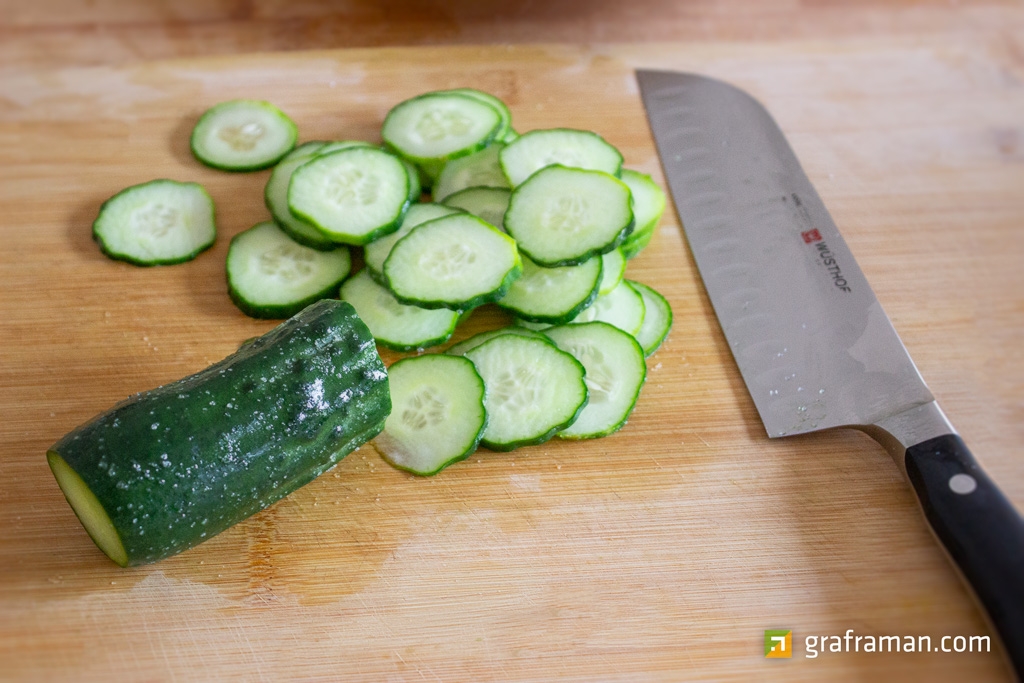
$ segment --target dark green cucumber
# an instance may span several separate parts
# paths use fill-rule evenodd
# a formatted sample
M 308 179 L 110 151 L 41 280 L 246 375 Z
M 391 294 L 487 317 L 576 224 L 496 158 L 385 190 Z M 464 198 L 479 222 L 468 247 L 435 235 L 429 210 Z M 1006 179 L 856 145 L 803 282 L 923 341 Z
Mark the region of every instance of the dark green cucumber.
M 66 435 L 47 451 L 47 458 L 60 487 L 94 541 L 111 559 L 123 566 L 154 562 L 196 545 L 252 515 L 310 481 L 382 430 L 391 408 L 387 374 L 370 333 L 349 304 L 335 300 L 321 300 L 218 363 L 194 375 L 132 397 Z

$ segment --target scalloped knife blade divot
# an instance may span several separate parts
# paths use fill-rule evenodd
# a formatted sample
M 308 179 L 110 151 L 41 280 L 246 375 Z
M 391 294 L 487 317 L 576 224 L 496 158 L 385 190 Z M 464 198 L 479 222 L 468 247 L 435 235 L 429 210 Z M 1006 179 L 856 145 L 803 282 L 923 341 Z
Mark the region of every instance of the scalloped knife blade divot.
M 770 438 L 840 427 L 863 429 L 887 448 L 917 495 L 927 521 L 983 607 L 1001 639 L 1017 678 L 1024 677 L 1024 520 L 977 463 L 938 406 L 778 125 L 759 102 L 731 84 L 694 74 L 639 69 L 637 78 L 646 112 L 677 213 L 722 330 Z

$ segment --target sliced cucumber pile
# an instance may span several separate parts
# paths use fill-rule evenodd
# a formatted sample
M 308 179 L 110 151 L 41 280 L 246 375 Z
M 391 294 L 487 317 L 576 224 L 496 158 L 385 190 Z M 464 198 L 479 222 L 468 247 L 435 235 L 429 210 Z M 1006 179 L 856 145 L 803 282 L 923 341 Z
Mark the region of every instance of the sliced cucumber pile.
M 403 359 L 391 365 L 391 388 L 395 410 L 375 445 L 389 464 L 417 475 L 432 475 L 482 446 L 503 451 L 546 441 L 556 435 L 569 439 L 595 438 L 619 430 L 632 412 L 646 373 L 645 361 L 665 340 L 673 320 L 668 300 L 650 287 L 626 278 L 627 262 L 649 244 L 666 205 L 665 193 L 650 176 L 624 167 L 622 153 L 595 132 L 556 127 L 516 134 L 510 109 L 495 96 L 469 87 L 425 93 L 395 104 L 382 121 L 381 143 L 359 140 L 312 141 L 296 146 L 296 127 L 279 109 L 265 102 L 238 100 L 215 106 L 202 116 L 192 135 L 193 151 L 203 163 L 233 172 L 271 167 L 263 199 L 273 219 L 234 236 L 226 261 L 229 295 L 241 310 L 253 317 L 288 317 L 315 300 L 337 296 L 351 305 L 379 345 L 400 352 L 418 352 L 447 342 L 474 308 L 491 303 L 512 317 L 504 327 L 486 330 L 453 345 L 444 352 Z M 139 264 L 171 263 L 191 258 L 213 243 L 213 203 L 199 185 L 161 180 L 128 189 L 106 202 L 93 230 L 105 253 Z M 352 247 L 365 268 L 350 278 Z

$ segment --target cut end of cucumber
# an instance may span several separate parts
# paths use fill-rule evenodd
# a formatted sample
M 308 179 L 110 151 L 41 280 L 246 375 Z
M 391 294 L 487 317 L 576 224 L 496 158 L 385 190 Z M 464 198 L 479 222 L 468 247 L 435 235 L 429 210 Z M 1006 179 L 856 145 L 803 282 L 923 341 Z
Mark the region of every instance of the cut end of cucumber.
M 81 478 L 58 453 L 49 450 L 47 457 L 49 465 L 58 483 L 68 502 L 90 536 L 99 548 L 113 561 L 123 567 L 128 565 L 128 556 L 120 537 L 109 516 L 96 497 Z

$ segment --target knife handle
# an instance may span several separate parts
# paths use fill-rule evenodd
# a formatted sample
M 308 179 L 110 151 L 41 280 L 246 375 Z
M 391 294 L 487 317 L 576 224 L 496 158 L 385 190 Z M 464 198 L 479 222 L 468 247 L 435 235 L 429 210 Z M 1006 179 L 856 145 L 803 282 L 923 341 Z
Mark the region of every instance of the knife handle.
M 974 591 L 998 633 L 1019 680 L 1024 680 L 1024 519 L 981 468 L 959 435 L 949 434 L 930 439 L 908 448 L 905 455 L 906 472 L 931 527 Z

